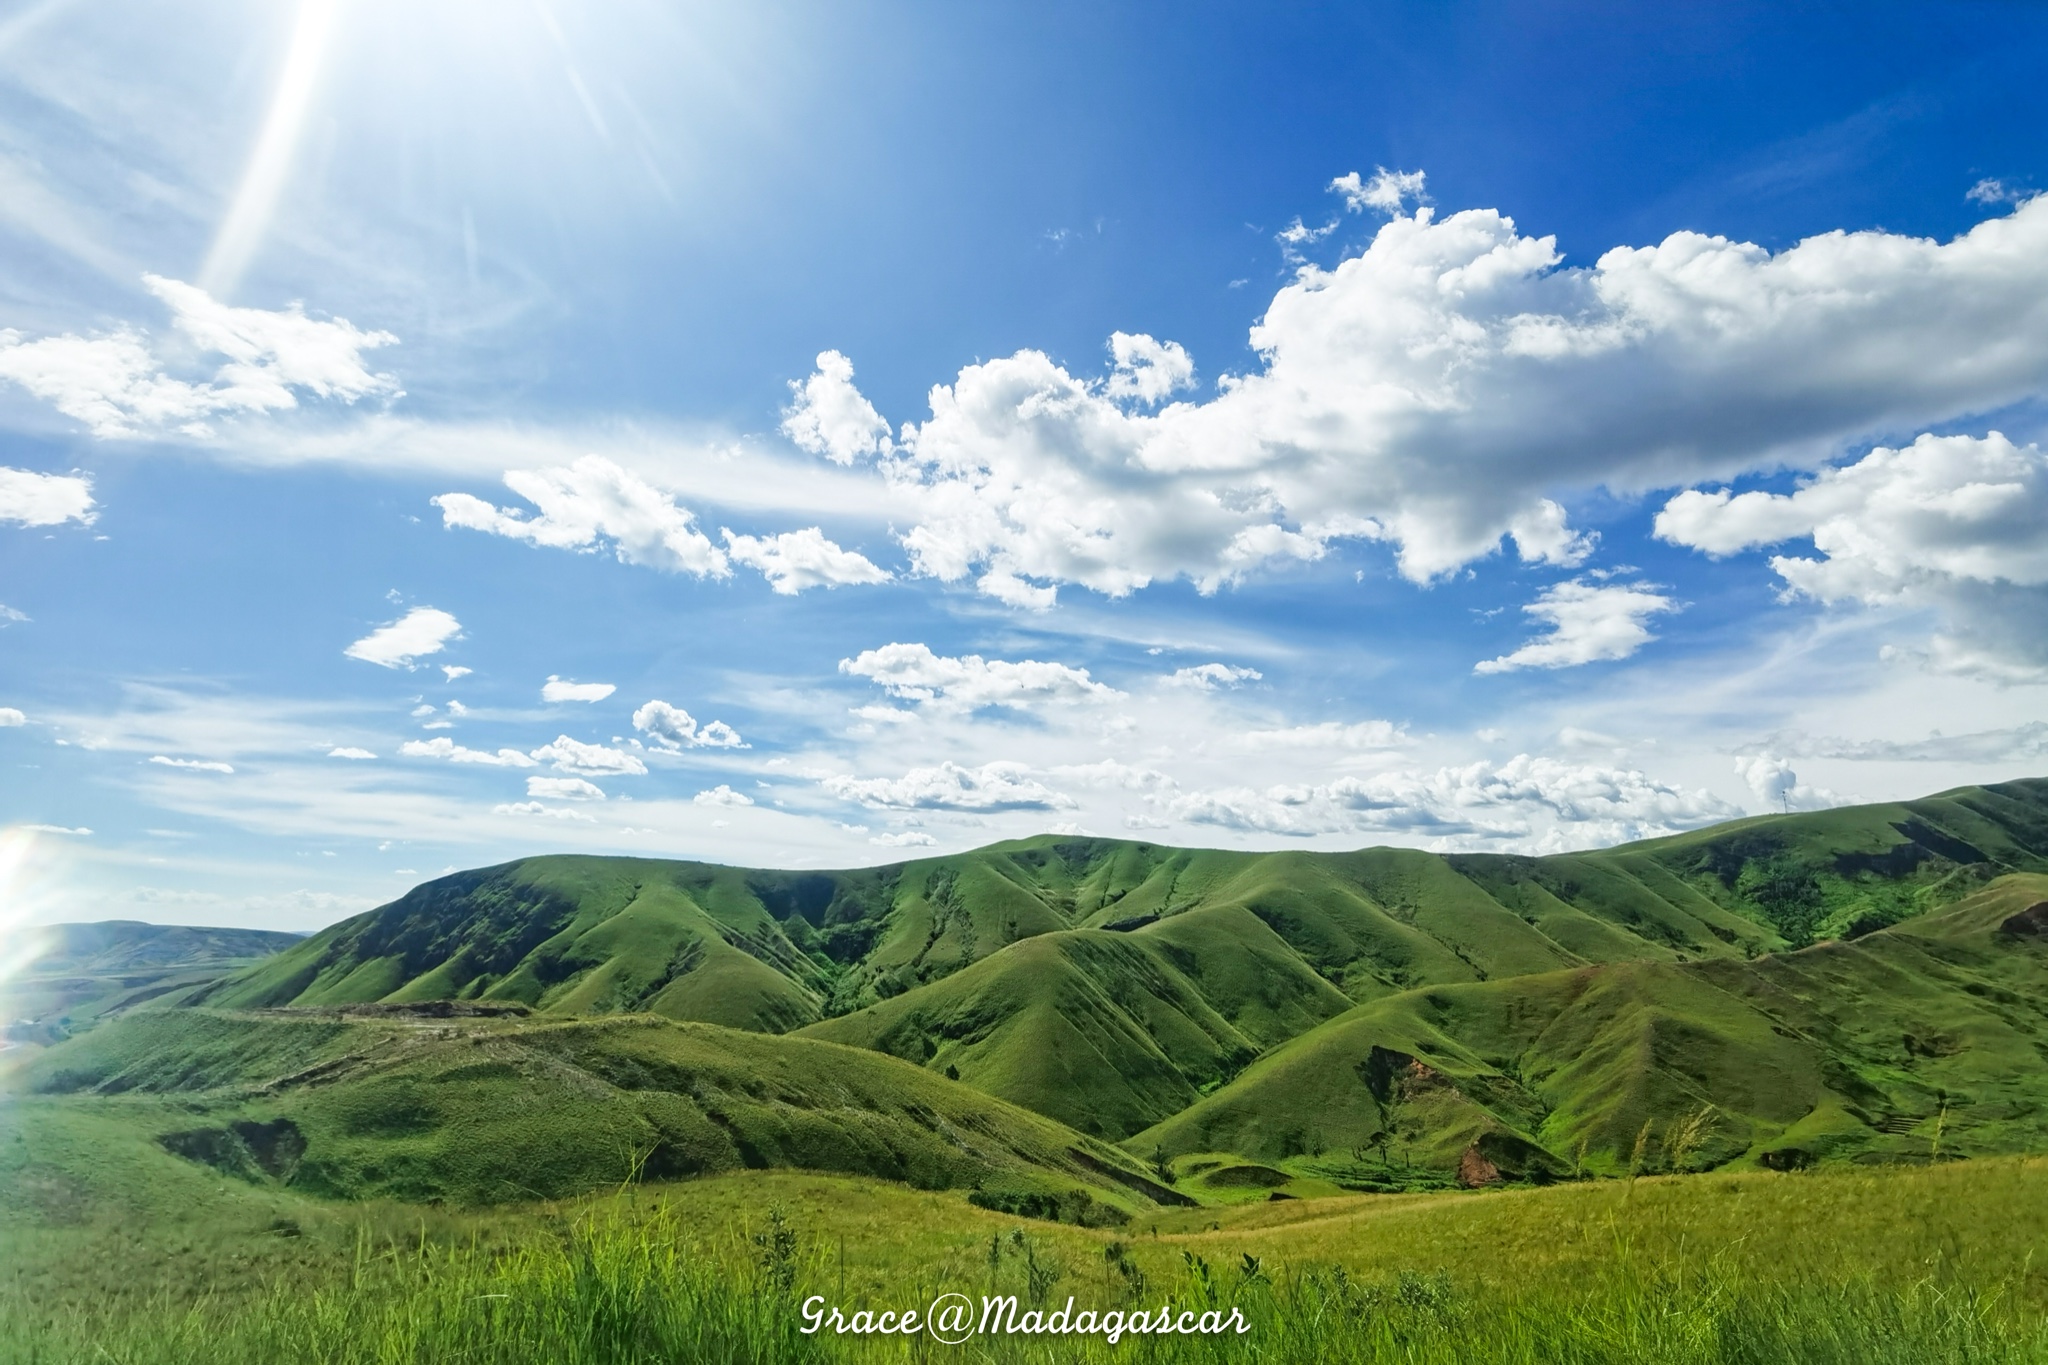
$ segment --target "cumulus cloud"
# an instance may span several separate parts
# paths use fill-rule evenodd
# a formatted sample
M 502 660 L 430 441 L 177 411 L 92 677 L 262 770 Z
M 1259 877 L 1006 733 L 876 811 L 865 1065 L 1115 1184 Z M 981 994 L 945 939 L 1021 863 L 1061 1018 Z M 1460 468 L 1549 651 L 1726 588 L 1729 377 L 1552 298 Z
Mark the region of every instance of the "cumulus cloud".
M 1104 392 L 1111 398 L 1128 399 L 1142 404 L 1156 405 L 1178 391 L 1193 386 L 1195 365 L 1186 350 L 1178 342 L 1160 342 L 1146 334 L 1130 334 L 1119 331 L 1112 334 L 1109 345 L 1114 366 L 1104 385 Z
M 889 582 L 892 576 L 857 552 L 846 550 L 823 535 L 821 528 L 815 527 L 764 537 L 737 535 L 729 529 L 721 529 L 731 560 L 760 571 L 777 594 L 795 595 L 806 588 Z
M 27 719 L 24 713 L 17 708 L 9 707 L 0 707 L 0 728 L 6 728 L 19 727 L 25 725 Z
M 1256 749 L 1310 749 L 1327 752 L 1338 750 L 1376 750 L 1402 747 L 1411 742 L 1405 730 L 1391 722 L 1379 719 L 1352 723 L 1328 722 L 1283 728 L 1248 730 L 1238 737 L 1245 747 Z
M 452 682 L 471 674 L 473 670 L 467 666 L 449 665 L 443 665 L 442 670 L 447 680 Z
M 397 621 L 381 627 L 343 650 L 345 656 L 390 668 L 410 667 L 415 658 L 439 652 L 461 632 L 461 625 L 451 613 L 428 607 L 413 609 Z
M 636 710 L 632 718 L 633 726 L 667 748 L 703 747 L 716 748 L 747 748 L 739 734 L 722 721 L 713 721 L 700 726 L 688 712 L 661 700 L 651 700 Z
M 172 376 L 147 335 L 131 327 L 94 337 L 69 334 L 25 342 L 17 331 L 0 330 L 0 378 L 12 381 L 105 439 L 173 430 L 202 436 L 211 417 L 296 408 L 301 394 L 350 403 L 369 397 L 397 398 L 401 392 L 394 377 L 369 371 L 362 352 L 397 342 L 390 332 L 360 330 L 344 319 L 309 319 L 298 303 L 277 311 L 224 305 L 193 285 L 145 274 L 145 286 L 171 310 L 174 327 L 189 347 L 220 361 L 209 376 L 196 382 Z
M 1738 810 L 1704 790 L 1689 792 L 1636 771 L 1572 763 L 1524 754 L 1498 766 L 1485 763 L 1441 768 L 1432 773 L 1396 773 L 1367 777 L 1346 777 L 1330 783 L 1188 792 L 1172 799 L 1165 808 L 1179 819 L 1247 831 L 1301 837 L 1321 834 L 1386 832 L 1527 844 L 1539 820 L 1552 826 L 1547 837 L 1557 846 L 1585 847 L 1675 832 L 1739 815 Z
M 978 655 L 939 656 L 923 643 L 892 643 L 839 662 L 840 672 L 876 681 L 892 696 L 936 707 L 966 711 L 992 706 L 1024 709 L 1041 704 L 1069 704 L 1120 700 L 1126 695 L 1092 679 L 1087 670 L 1051 662 L 988 660 Z
M 580 683 L 562 680 L 551 674 L 541 689 L 544 702 L 553 703 L 570 701 L 592 703 L 604 700 L 616 692 L 616 686 L 608 683 Z
M 534 760 L 551 764 L 558 771 L 588 776 L 625 774 L 642 775 L 648 772 L 645 763 L 633 754 L 601 745 L 587 744 L 562 735 L 550 744 L 532 750 L 530 756 Z
M 398 750 L 402 756 L 436 758 L 456 763 L 525 768 L 536 766 L 536 759 L 516 749 L 501 748 L 494 752 L 471 749 L 457 744 L 447 736 L 438 736 L 430 740 L 405 741 Z
M 538 801 L 527 801 L 516 803 L 502 803 L 492 807 L 493 814 L 504 814 L 545 817 L 584 822 L 595 823 L 595 817 L 585 812 L 567 807 L 550 807 Z
M 1943 613 L 1947 630 L 1934 641 L 1934 660 L 1946 669 L 2026 680 L 2048 672 L 2048 473 L 2048 457 L 2037 445 L 2018 446 L 1997 431 L 1983 437 L 1923 435 L 1907 448 L 1876 448 L 1854 463 L 1822 470 L 1789 494 L 1688 490 L 1671 499 L 1655 520 L 1658 537 L 1718 556 L 1810 537 L 1816 556 L 1778 555 L 1769 562 L 1793 594 L 1832 604 L 1935 606 Z
M 1564 268 L 1553 238 L 1528 235 L 1495 210 L 1395 215 L 1360 253 L 1328 269 L 1307 265 L 1274 298 L 1250 337 L 1261 363 L 1208 398 L 1139 411 L 1031 349 L 970 366 L 931 391 L 931 411 L 880 464 L 914 517 L 903 539 L 916 573 L 962 581 L 1016 606 L 1046 607 L 1065 583 L 1116 596 L 1179 575 L 1208 592 L 1264 567 L 1316 559 L 1339 537 L 1374 537 L 1391 545 L 1407 578 L 1431 581 L 1512 541 L 1524 560 L 1571 566 L 1591 544 L 1565 517 L 1568 497 L 1604 487 L 1622 494 L 1785 466 L 1815 468 L 1859 435 L 1995 408 L 2042 393 L 2048 368 L 2048 200 L 2035 199 L 1946 243 L 1874 231 L 1821 234 L 1780 252 L 1695 232 L 1605 253 L 1590 267 Z
M 607 799 L 605 791 L 583 778 L 557 778 L 534 775 L 526 779 L 527 793 L 529 797 L 564 800 L 590 800 L 601 801 Z
M 731 573 L 725 555 L 695 527 L 695 516 L 666 493 L 610 460 L 588 454 L 566 467 L 507 471 L 503 483 L 538 509 L 534 515 L 499 507 L 466 493 L 445 493 L 430 500 L 442 511 L 445 527 L 470 529 L 526 541 L 535 545 L 591 553 L 609 547 L 620 562 L 671 572 L 722 578 Z
M 350 760 L 372 760 L 378 757 L 375 753 L 366 749 L 352 746 L 339 746 L 329 750 L 328 757 Z
M 1050 788 L 1032 777 L 1026 765 L 1012 762 L 991 762 L 972 769 L 947 761 L 935 767 L 914 768 L 899 778 L 864 779 L 837 775 L 824 778 L 820 785 L 832 795 L 876 809 L 920 810 L 925 809 L 982 812 L 1070 809 L 1078 805 L 1071 797 Z
M 889 424 L 853 384 L 854 370 L 850 359 L 834 349 L 818 354 L 815 371 L 806 381 L 789 383 L 796 401 L 785 411 L 781 429 L 798 447 L 842 465 L 850 465 L 858 456 L 881 453 L 889 448 Z
M 1821 809 L 1840 804 L 1840 799 L 1831 792 L 1801 784 L 1789 760 L 1781 756 L 1760 754 L 1735 758 L 1735 770 L 1767 811 L 1784 811 Z
M 726 784 L 721 784 L 713 788 L 698 792 L 692 799 L 695 804 L 733 808 L 754 806 L 755 802 L 744 794 L 736 791 Z
M 1050 769 L 1049 774 L 1060 781 L 1095 788 L 1131 791 L 1159 791 L 1173 788 L 1176 784 L 1173 778 L 1157 770 L 1132 766 L 1113 759 L 1105 759 L 1090 764 L 1064 765 Z
M 75 521 L 83 525 L 93 524 L 97 517 L 90 478 L 77 475 L 50 475 L 0 466 L 0 521 L 25 526 L 49 526 Z
M 234 767 L 226 762 L 169 757 L 164 755 L 154 755 L 148 761 L 152 764 L 183 770 L 228 774 L 235 773 Z
M 1507 655 L 1478 663 L 1473 671 L 1484 675 L 1526 668 L 1561 668 L 1629 657 L 1654 637 L 1644 623 L 1650 616 L 1678 609 L 1673 599 L 1639 585 L 1597 584 L 1573 579 L 1544 589 L 1536 602 L 1523 606 L 1522 611 L 1552 626 L 1549 633 L 1536 638 Z
M 1263 674 L 1254 668 L 1225 665 L 1219 662 L 1180 668 L 1165 679 L 1167 685 L 1211 692 L 1219 687 L 1235 687 L 1244 682 L 1263 680 Z
M 937 845 L 937 839 L 924 831 L 907 830 L 896 832 L 886 832 L 871 836 L 868 842 L 873 845 L 891 848 L 918 847 L 932 847 Z
M 1369 181 L 1355 171 L 1333 178 L 1327 189 L 1341 196 L 1347 209 L 1353 213 L 1371 209 L 1389 216 L 1401 214 L 1407 202 L 1426 203 L 1425 183 L 1426 175 L 1423 171 L 1404 172 L 1378 167 Z

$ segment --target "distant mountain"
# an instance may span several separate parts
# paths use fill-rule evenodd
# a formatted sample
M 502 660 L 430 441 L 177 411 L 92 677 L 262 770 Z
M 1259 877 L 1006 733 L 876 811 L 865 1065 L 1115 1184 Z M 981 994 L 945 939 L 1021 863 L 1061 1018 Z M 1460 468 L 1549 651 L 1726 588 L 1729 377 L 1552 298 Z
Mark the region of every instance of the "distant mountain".
M 244 961 L 265 957 L 301 941 L 303 934 L 261 930 L 164 925 L 127 921 L 107 921 L 92 923 L 58 924 L 36 932 L 42 943 L 41 951 L 32 961 L 30 969 L 41 975 L 103 976 Z
M 128 920 L 53 925 L 25 931 L 31 954 L 16 976 L 0 983 L 0 1027 L 34 1042 L 61 1037 L 68 1023 L 84 1021 L 220 975 L 223 971 L 248 964 L 299 942 L 304 935 L 270 931 L 147 924 Z
M 1880 1018 L 1902 1038 L 1989 1037 L 1941 1020 L 1979 1019 L 1985 990 L 2041 993 L 2029 949 L 1968 934 L 1925 939 L 1946 907 L 2023 899 L 2048 866 L 2048 779 L 1949 791 L 1923 800 L 1754 819 L 1597 852 L 1531 857 L 1373 849 L 1350 853 L 1206 851 L 1048 835 L 958 855 L 848 872 L 776 872 L 640 859 L 541 857 L 442 878 L 178 999 L 225 1011 L 447 1000 L 515 1003 L 551 1017 L 644 1012 L 765 1033 L 792 1032 L 887 1053 L 1095 1135 L 1172 1156 L 1214 1146 L 1278 1161 L 1393 1139 L 1432 1153 L 1485 1140 L 1498 1165 L 1546 1170 L 1625 1158 L 1645 1119 L 1661 1126 L 1714 1106 L 1701 1152 L 1777 1152 L 1782 1160 L 1908 1148 L 1937 1109 L 1952 1141 L 2017 1141 L 2032 1125 L 1929 1096 L 1949 1064 L 1861 1050 L 1858 1018 Z M 1984 959 L 1975 978 L 1939 966 L 1945 954 Z M 1843 1115 L 1836 1138 L 1806 1135 Z

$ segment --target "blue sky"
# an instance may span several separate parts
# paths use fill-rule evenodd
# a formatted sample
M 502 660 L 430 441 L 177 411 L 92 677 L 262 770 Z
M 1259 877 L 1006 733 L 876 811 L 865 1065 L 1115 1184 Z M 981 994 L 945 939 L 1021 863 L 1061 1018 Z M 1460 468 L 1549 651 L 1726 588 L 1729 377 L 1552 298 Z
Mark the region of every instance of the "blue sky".
M 556 849 L 843 867 L 1060 828 L 1197 845 L 1538 850 L 1591 846 L 1759 811 L 1891 798 L 2048 771 L 2048 408 L 2048 97 L 2033 71 L 2048 12 L 2017 4 L 1834 7 L 945 5 L 41 4 L 0 8 L 0 756 L 8 916 L 319 926 L 444 870 Z

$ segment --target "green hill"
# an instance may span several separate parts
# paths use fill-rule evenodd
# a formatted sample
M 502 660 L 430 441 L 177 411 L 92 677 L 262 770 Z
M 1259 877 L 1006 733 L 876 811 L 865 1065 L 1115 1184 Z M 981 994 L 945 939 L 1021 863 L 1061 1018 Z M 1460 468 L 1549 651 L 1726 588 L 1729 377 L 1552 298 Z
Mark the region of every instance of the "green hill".
M 2005 876 L 1953 907 L 1857 938 L 1745 962 L 1627 963 L 1413 991 L 1371 1002 L 1296 1038 L 1257 1062 L 1235 1081 L 1131 1140 L 1133 1150 L 1174 1155 L 1212 1151 L 1364 1171 L 1391 1160 L 1443 1170 L 1472 1147 L 1506 1172 L 1540 1175 L 1627 1169 L 1645 1122 L 1652 1125 L 1647 1154 L 1703 1167 L 1743 1156 L 1782 1170 L 1833 1158 L 1891 1161 L 2036 1150 L 2048 1144 L 2048 991 L 2048 875 Z M 1672 1151 L 1678 1131 L 1697 1114 L 1696 1147 L 1689 1158 Z M 1384 1141 L 1388 1155 L 1365 1156 Z
M 1317 975 L 1355 1002 L 1429 983 L 1480 980 L 1598 962 L 1742 956 L 1838 933 L 1865 931 L 1955 899 L 2003 871 L 2048 871 L 2048 781 L 1959 790 L 1922 801 L 1756 819 L 1602 852 L 1531 858 L 1376 849 L 1347 854 L 1218 852 L 1103 839 L 1044 836 L 951 856 L 846 872 L 758 871 L 687 862 L 571 856 L 538 857 L 430 881 L 391 904 L 332 927 L 218 988 L 208 1002 L 239 1007 L 467 999 L 514 1001 L 561 1014 L 641 1011 L 776 1032 L 866 1007 L 942 979 L 1019 941 L 1074 928 L 1127 931 L 1196 913 L 1250 911 Z
M 540 1022 L 519 1011 L 431 1007 L 273 1012 L 162 1010 L 117 1020 L 43 1054 L 28 1067 L 24 1088 L 39 1095 L 85 1097 L 113 1121 L 149 1128 L 167 1150 L 247 1180 L 279 1182 L 315 1195 L 480 1202 L 568 1195 L 644 1177 L 672 1177 L 743 1168 L 790 1167 L 884 1177 L 924 1188 L 975 1187 L 1015 1195 L 1088 1195 L 1103 1209 L 1175 1199 L 1121 1151 L 971 1089 L 871 1051 L 643 1017 Z
M 1900 1050 L 1899 1037 L 1999 1057 L 2034 1024 L 1981 992 L 2039 993 L 2030 952 L 1944 907 L 2002 904 L 2048 870 L 2048 780 L 1955 790 L 1923 800 L 1754 819 L 1603 851 L 1532 857 L 1371 849 L 1348 853 L 1237 853 L 1055 835 L 856 872 L 776 872 L 640 859 L 541 857 L 442 878 L 179 999 L 211 1010 L 318 1010 L 447 1000 L 526 1009 L 547 1020 L 642 1014 L 853 1045 L 899 1059 L 1144 1154 L 1219 1151 L 1298 1165 L 1327 1153 L 1384 1169 L 1393 1142 L 1439 1171 L 1475 1146 L 1501 1170 L 1544 1174 L 1627 1163 L 1645 1121 L 1662 1131 L 1712 1105 L 1691 1156 L 1787 1161 L 1911 1151 L 1933 1124 L 1992 1150 L 2031 1140 L 2031 1120 L 1982 1099 L 1945 1057 Z M 2020 1091 L 2048 1084 L 2016 1053 Z

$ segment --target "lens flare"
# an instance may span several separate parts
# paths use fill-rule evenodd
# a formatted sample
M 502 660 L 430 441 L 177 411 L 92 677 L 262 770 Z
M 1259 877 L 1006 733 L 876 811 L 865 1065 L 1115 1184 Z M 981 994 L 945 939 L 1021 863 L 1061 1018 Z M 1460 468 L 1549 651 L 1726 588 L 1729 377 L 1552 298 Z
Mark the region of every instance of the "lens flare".
M 0 1023 L 11 1022 L 12 1014 L 7 988 L 9 982 L 45 952 L 45 933 L 29 924 L 39 904 L 35 859 L 37 837 L 33 831 L 18 828 L 0 831 Z

